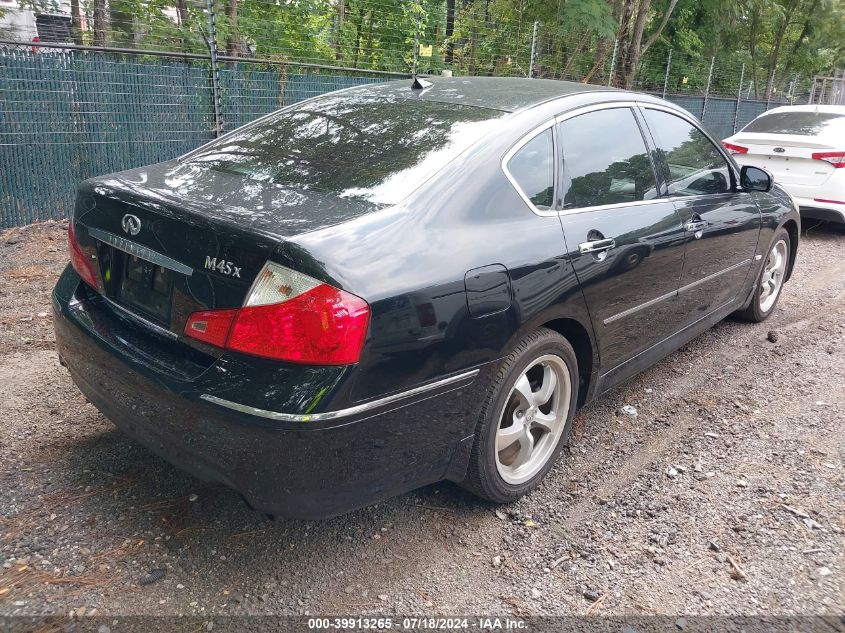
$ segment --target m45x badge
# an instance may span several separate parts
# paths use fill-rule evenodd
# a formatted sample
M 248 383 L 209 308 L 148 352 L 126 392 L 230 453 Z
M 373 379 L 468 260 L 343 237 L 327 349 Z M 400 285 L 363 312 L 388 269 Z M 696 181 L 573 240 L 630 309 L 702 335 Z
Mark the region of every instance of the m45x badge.
M 233 262 L 222 259 L 219 260 L 215 257 L 206 256 L 204 266 L 205 269 L 214 270 L 222 274 L 238 278 L 240 277 L 241 268 L 234 265 Z

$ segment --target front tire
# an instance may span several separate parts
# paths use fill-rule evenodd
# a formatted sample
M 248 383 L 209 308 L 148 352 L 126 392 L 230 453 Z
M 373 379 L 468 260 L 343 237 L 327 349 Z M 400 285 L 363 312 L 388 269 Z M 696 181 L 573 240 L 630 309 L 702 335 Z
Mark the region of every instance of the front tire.
M 546 328 L 541 328 L 522 339 L 501 363 L 481 409 L 466 478 L 461 485 L 484 499 L 498 503 L 512 502 L 536 487 L 554 464 L 570 432 L 577 402 L 579 379 L 577 361 L 573 348 L 564 337 Z
M 790 237 L 787 231 L 781 227 L 776 235 L 757 280 L 750 304 L 738 313 L 740 317 L 752 322 L 763 322 L 773 313 L 779 299 L 790 263 L 791 243 Z

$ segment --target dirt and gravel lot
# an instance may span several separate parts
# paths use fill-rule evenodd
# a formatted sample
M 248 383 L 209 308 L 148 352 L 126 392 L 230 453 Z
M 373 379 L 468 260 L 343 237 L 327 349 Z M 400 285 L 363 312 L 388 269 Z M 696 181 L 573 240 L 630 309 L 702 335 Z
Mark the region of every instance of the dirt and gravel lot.
M 325 522 L 271 521 L 249 509 L 235 492 L 195 480 L 124 437 L 78 393 L 54 352 L 49 293 L 66 259 L 64 228 L 59 222 L 0 232 L 0 614 L 321 614 L 672 614 L 842 614 L 845 610 L 845 231 L 818 226 L 804 234 L 797 267 L 773 318 L 757 326 L 728 320 L 577 415 L 576 429 L 559 463 L 538 491 L 510 507 L 494 509 L 447 483 L 434 486 Z M 637 407 L 635 419 L 618 413 L 623 404 Z

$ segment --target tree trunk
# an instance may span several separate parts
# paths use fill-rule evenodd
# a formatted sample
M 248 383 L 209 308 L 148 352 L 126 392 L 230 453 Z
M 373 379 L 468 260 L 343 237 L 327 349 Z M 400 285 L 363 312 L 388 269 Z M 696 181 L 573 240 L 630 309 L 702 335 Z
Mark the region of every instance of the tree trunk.
M 611 42 L 609 38 L 601 38 L 597 46 L 595 60 L 594 64 L 583 80 L 583 83 L 590 83 L 594 76 L 604 68 L 607 58 L 611 50 Z M 617 38 L 621 36 L 621 23 L 624 0 L 613 0 L 613 4 L 612 15 L 617 24 Z
M 759 27 L 760 13 L 759 9 L 756 4 L 752 12 L 751 23 L 749 31 L 749 49 L 751 60 L 751 72 L 752 84 L 754 87 L 754 97 L 756 101 L 759 97 L 758 92 L 757 69 L 757 52 L 756 48 L 757 36 L 757 32 Z
M 346 0 L 338 0 L 334 49 L 335 47 L 335 57 L 336 61 L 341 61 L 343 56 L 342 49 L 342 34 L 345 20 L 346 6 Z
M 82 46 L 83 42 L 81 24 L 81 17 L 79 0 L 70 0 L 71 18 L 71 29 L 72 39 L 75 45 Z
M 93 7 L 93 46 L 106 46 L 107 17 L 106 12 L 106 0 L 94 0 Z
M 238 0 L 227 0 L 226 13 L 228 25 L 228 33 L 226 47 L 226 54 L 229 56 L 239 56 L 240 52 L 240 40 L 238 32 Z
M 590 83 L 595 75 L 602 69 L 603 69 L 610 51 L 610 41 L 606 38 L 602 38 L 597 45 L 595 60 L 594 64 L 583 79 L 583 83 Z
M 372 65 L 373 53 L 372 39 L 374 24 L 374 10 L 370 9 L 368 16 L 368 19 L 366 41 L 364 51 L 370 61 Z
M 620 29 L 617 36 L 619 44 L 618 43 L 617 58 L 618 66 L 623 68 L 622 76 L 624 77 L 624 60 L 628 59 L 630 55 L 631 39 L 630 34 L 634 11 L 634 0 L 623 0 L 619 18 Z M 610 79 L 611 83 L 616 79 L 612 76 Z
M 189 25 L 189 17 L 187 5 L 187 0 L 176 0 L 176 7 L 177 15 L 179 19 L 179 23 L 182 28 L 187 28 Z
M 633 86 L 634 81 L 640 62 L 642 51 L 642 39 L 648 16 L 651 4 L 651 0 L 641 0 L 636 12 L 636 17 L 631 35 L 630 41 L 625 54 L 622 59 L 622 67 L 624 87 L 630 90 Z
M 777 84 L 777 89 L 781 90 L 795 61 L 795 57 L 802 45 L 805 38 L 810 34 L 811 28 L 811 20 L 819 5 L 819 0 L 814 0 L 806 10 L 802 5 L 800 13 L 805 19 L 801 32 L 791 49 L 788 57 L 782 71 L 780 79 Z
M 455 0 L 446 0 L 446 17 L 445 36 L 446 42 L 445 63 L 450 65 L 453 61 L 454 51 L 454 45 L 451 39 L 454 33 L 455 15 Z
M 360 53 L 362 32 L 363 24 L 364 24 L 365 10 L 363 2 L 360 3 L 359 10 L 359 14 L 356 29 L 355 48 L 353 58 L 353 68 L 357 68 Z

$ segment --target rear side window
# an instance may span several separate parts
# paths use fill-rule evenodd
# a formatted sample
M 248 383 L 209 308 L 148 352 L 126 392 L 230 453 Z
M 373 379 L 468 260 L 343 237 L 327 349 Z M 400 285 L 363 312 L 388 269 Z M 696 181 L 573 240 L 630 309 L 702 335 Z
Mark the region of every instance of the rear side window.
M 536 208 L 546 210 L 552 206 L 554 180 L 553 173 L 554 165 L 552 128 L 549 128 L 533 138 L 520 148 L 511 158 L 507 164 L 507 169 L 518 187 Z
M 845 136 L 845 115 L 827 112 L 810 112 L 798 111 L 796 112 L 775 112 L 758 117 L 742 130 L 743 132 L 754 133 L 787 134 L 807 136 L 834 135 Z
M 658 154 L 662 155 L 665 169 L 669 170 L 667 176 L 668 193 L 673 196 L 687 196 L 724 193 L 731 190 L 731 179 L 728 163 L 716 147 L 699 129 L 680 117 L 659 110 L 645 109 L 644 115 L 658 149 Z
M 569 209 L 632 202 L 656 198 L 656 182 L 648 152 L 635 117 L 629 108 L 613 108 L 580 115 L 560 123 L 560 135 L 563 152 L 565 178 L 564 191 L 564 208 Z

